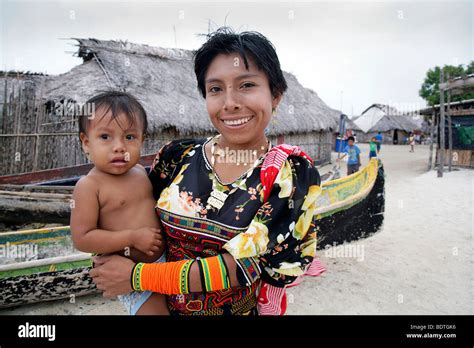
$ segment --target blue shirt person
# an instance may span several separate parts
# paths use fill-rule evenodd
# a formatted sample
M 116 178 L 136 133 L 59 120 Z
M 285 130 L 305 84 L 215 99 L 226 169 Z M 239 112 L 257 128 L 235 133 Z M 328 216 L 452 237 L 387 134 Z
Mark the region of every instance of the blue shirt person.
M 375 135 L 375 139 L 377 144 L 377 155 L 380 152 L 381 146 L 383 140 L 383 136 L 382 136 L 381 132 L 378 132 L 376 136 Z
M 354 144 L 354 137 L 350 136 L 348 139 L 348 144 L 343 151 L 345 154 L 339 159 L 337 160 L 343 159 L 346 155 L 348 156 L 347 169 L 347 175 L 353 174 L 359 170 L 361 162 L 360 161 L 360 154 L 361 152 L 358 146 Z

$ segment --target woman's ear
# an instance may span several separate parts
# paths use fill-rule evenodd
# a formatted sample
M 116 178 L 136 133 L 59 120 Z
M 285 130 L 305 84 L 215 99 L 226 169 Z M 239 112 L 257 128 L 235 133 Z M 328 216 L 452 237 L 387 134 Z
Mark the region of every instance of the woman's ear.
M 272 109 L 275 110 L 276 110 L 279 104 L 280 103 L 283 96 L 282 94 L 279 95 L 273 98 L 272 103 Z

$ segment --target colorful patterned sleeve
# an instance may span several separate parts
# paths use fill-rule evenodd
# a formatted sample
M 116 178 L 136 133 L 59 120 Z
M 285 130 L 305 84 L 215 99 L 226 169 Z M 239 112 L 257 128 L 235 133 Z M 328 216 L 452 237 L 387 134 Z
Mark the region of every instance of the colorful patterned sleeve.
M 285 162 L 276 179 L 268 199 L 260 208 L 251 223 L 247 231 L 238 235 L 225 244 L 224 248 L 234 256 L 239 267 L 239 280 L 252 281 L 259 277 L 268 284 L 279 287 L 283 287 L 291 283 L 309 267 L 315 255 L 316 249 L 316 233 L 314 221 L 314 213 L 316 206 L 316 198 L 321 193 L 319 173 L 309 161 L 299 156 L 290 156 Z
M 172 179 L 176 169 L 180 164 L 183 157 L 192 149 L 196 142 L 196 139 L 185 139 L 183 140 L 176 140 L 169 142 L 162 147 L 157 154 L 152 164 L 149 175 L 149 179 L 153 186 L 153 194 L 155 199 L 158 199 L 163 189 L 168 186 Z

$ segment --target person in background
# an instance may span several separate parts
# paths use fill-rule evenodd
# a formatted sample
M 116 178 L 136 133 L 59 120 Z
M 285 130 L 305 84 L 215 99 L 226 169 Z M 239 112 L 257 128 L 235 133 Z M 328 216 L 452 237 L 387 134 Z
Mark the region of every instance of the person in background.
M 348 137 L 348 144 L 343 151 L 344 155 L 339 159 L 336 160 L 339 161 L 343 159 L 347 154 L 348 156 L 347 169 L 347 175 L 350 175 L 358 171 L 360 167 L 361 163 L 360 158 L 360 154 L 361 152 L 358 146 L 354 144 L 355 140 L 353 136 Z
M 377 143 L 375 137 L 372 137 L 369 143 L 370 150 L 369 151 L 369 159 L 374 158 L 372 157 L 377 157 Z
M 408 139 L 408 142 L 410 146 L 410 151 L 408 152 L 414 152 L 415 138 L 413 134 L 414 133 L 410 133 L 410 135 Z
M 381 133 L 382 132 L 378 132 L 376 136 L 375 137 L 376 140 L 377 154 L 379 154 L 381 149 L 381 145 L 383 140 L 383 137 Z

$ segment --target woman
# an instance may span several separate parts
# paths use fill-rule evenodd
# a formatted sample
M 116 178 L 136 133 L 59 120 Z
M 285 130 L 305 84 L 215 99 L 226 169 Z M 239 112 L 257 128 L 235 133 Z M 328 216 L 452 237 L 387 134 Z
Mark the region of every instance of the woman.
M 263 35 L 253 32 L 235 33 L 223 27 L 211 35 L 206 43 L 195 53 L 194 66 L 200 92 L 205 99 L 210 119 L 219 135 L 211 138 L 173 141 L 162 148 L 154 162 L 150 176 L 157 202 L 156 210 L 162 223 L 167 242 L 167 262 L 162 264 L 135 264 L 130 260 L 116 255 L 95 258 L 96 268 L 90 272 L 99 289 L 104 291 L 104 296 L 111 297 L 137 290 L 148 290 L 168 295 L 168 306 L 171 314 L 219 315 L 224 314 L 257 314 L 257 297 L 263 284 L 281 289 L 292 283 L 307 270 L 315 255 L 316 235 L 313 219 L 314 201 L 319 192 L 320 178 L 310 159 L 298 149 L 290 146 L 272 147 L 265 135 L 265 130 L 277 108 L 287 87 L 274 47 Z

